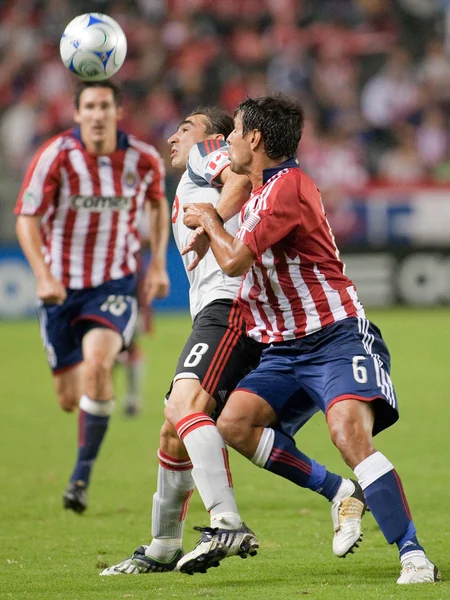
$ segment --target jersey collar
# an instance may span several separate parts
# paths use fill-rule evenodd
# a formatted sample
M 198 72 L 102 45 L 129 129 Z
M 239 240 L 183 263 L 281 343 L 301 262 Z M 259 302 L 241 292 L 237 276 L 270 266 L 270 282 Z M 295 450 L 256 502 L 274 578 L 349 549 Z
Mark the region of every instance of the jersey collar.
M 273 176 L 280 171 L 287 168 L 299 168 L 299 164 L 296 158 L 292 157 L 287 160 L 274 167 L 263 169 L 263 185 Z
M 128 140 L 128 136 L 123 130 L 117 129 L 117 145 L 116 150 L 124 150 L 128 148 L 129 144 Z M 81 138 L 81 132 L 79 127 L 75 127 L 71 132 L 72 136 L 77 140 L 84 146 L 84 144 Z

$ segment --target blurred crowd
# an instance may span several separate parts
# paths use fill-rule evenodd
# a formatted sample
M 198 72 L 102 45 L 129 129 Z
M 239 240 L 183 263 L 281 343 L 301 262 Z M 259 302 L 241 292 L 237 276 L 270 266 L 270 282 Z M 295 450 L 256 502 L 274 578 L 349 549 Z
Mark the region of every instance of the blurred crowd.
M 224 0 L 220 2 L 209 0 L 1 0 L 0 5 L 0 174 L 19 180 L 37 146 L 53 134 L 72 126 L 72 96 L 77 78 L 62 66 L 59 56 L 59 39 L 69 20 L 84 12 L 105 12 L 120 22 L 128 38 L 128 54 L 124 66 L 113 79 L 123 87 L 124 99 L 123 128 L 154 144 L 167 160 L 169 195 L 179 176 L 171 171 L 166 141 L 184 115 L 199 104 L 219 104 L 230 111 L 246 96 L 256 97 L 279 90 L 299 99 L 306 109 L 307 123 L 298 156 L 303 169 L 313 176 L 330 201 L 343 190 L 355 192 L 372 182 L 408 185 L 425 182 L 450 183 L 450 141 L 449 132 L 450 102 L 450 0 Z

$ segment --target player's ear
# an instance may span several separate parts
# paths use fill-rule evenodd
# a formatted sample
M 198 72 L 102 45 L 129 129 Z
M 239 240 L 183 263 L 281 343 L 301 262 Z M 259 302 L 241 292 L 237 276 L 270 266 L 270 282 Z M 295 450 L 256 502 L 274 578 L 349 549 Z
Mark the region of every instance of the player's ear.
M 255 150 L 263 141 L 262 136 L 260 131 L 256 129 L 254 129 L 251 134 L 250 139 L 250 145 L 252 150 Z

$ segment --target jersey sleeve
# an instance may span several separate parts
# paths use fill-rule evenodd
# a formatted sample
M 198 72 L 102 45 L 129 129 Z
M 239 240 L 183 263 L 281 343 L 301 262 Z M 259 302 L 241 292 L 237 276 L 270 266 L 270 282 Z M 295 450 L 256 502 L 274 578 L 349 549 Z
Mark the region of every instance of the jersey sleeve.
M 150 164 L 150 168 L 153 174 L 151 181 L 146 192 L 146 200 L 153 202 L 158 202 L 165 197 L 165 166 L 162 158 L 155 148 L 149 156 Z
M 201 187 L 209 186 L 216 187 L 221 187 L 222 183 L 217 179 L 220 174 L 230 163 L 228 150 L 228 146 L 224 140 L 207 139 L 193 146 L 190 151 L 188 159 L 187 168 L 188 174 L 192 181 Z
M 61 136 L 50 140 L 43 146 L 38 151 L 33 158 L 26 172 L 16 204 L 14 211 L 16 215 L 21 215 L 42 216 L 55 199 L 57 195 L 60 185 L 60 163 L 62 140 Z
M 241 212 L 242 218 L 242 223 L 236 235 L 256 256 L 260 256 L 269 248 L 281 240 L 295 227 L 301 223 L 301 207 L 295 182 L 282 178 L 277 178 L 271 185 L 270 181 L 268 185 L 263 191 L 256 206 L 253 209 L 251 200 L 244 206 Z

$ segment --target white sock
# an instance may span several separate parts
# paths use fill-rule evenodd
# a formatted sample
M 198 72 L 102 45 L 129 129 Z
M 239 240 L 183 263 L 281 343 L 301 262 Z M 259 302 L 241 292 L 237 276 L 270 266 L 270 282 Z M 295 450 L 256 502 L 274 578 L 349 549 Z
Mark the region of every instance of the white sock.
M 382 453 L 377 451 L 365 459 L 355 467 L 354 472 L 362 489 L 364 490 L 378 479 L 395 468 L 393 466 L 389 461 Z
M 192 474 L 192 462 L 188 459 L 178 459 L 170 457 L 159 450 L 158 455 L 160 463 L 158 469 L 157 490 L 153 497 L 152 522 L 152 537 L 173 540 L 178 540 L 178 547 L 181 547 L 184 525 L 190 499 L 195 487 L 195 483 Z
M 263 469 L 266 464 L 272 450 L 274 441 L 275 433 L 273 429 L 269 428 L 265 428 L 262 434 L 255 453 L 251 460 L 255 465 Z
M 115 402 L 114 399 L 103 401 L 94 400 L 85 394 L 81 396 L 79 404 L 79 408 L 85 412 L 92 415 L 97 416 L 111 416 L 115 406 Z
M 176 425 L 177 433 L 182 440 L 188 452 L 194 467 L 192 473 L 195 483 L 206 509 L 210 513 L 212 526 L 221 526 L 213 524 L 219 520 L 222 527 L 233 529 L 238 528 L 241 522 L 236 503 L 228 461 L 228 454 L 226 446 L 213 420 L 206 413 L 194 413 L 185 418 Z

